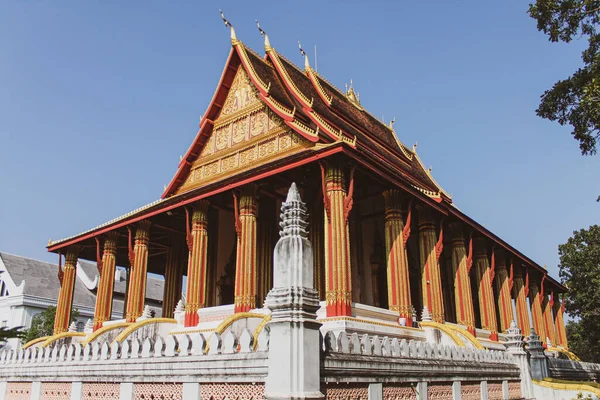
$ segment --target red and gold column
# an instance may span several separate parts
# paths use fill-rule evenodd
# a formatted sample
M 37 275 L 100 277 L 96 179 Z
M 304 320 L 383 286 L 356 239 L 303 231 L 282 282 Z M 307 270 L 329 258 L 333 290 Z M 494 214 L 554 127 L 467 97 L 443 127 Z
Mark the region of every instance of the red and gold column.
M 542 306 L 544 322 L 547 337 L 550 339 L 552 346 L 556 346 L 557 341 L 556 340 L 554 323 L 553 319 L 552 310 L 554 302 L 553 294 L 551 292 L 550 296 L 541 293 L 542 299 Z
M 529 313 L 527 303 L 527 297 L 529 293 L 529 282 L 527 277 L 525 284 L 523 277 L 521 265 L 517 265 L 514 270 L 514 283 L 513 287 L 515 302 L 517 321 L 518 326 L 523 336 L 527 337 L 531 334 L 530 327 Z
M 148 250 L 150 227 L 151 223 L 147 220 L 143 220 L 138 223 L 135 235 L 135 243 L 133 251 L 133 257 L 129 279 L 128 298 L 127 303 L 126 322 L 135 322 L 137 318 L 141 316 L 144 308 L 147 276 Z
M 475 261 L 476 268 L 475 273 L 478 286 L 478 291 L 479 305 L 482 328 L 490 331 L 490 339 L 494 341 L 498 341 L 498 332 L 494 296 L 492 285 L 493 275 L 495 272 L 495 254 L 492 253 L 492 267 L 489 263 L 485 240 L 479 236 L 475 241 Z
M 244 187 L 239 201 L 239 208 L 235 200 L 236 225 L 236 229 L 238 241 L 237 247 L 236 270 L 234 296 L 234 308 L 236 313 L 241 312 L 246 312 L 256 307 L 257 281 L 256 273 L 257 253 L 257 189 L 256 185 L 251 184 Z
M 439 240 L 437 235 L 433 216 L 430 210 L 424 206 L 418 206 L 419 245 L 421 266 L 423 301 L 423 305 L 428 308 L 434 321 L 440 323 L 444 323 L 444 308 L 441 275 L 439 261 L 443 248 L 443 230 L 440 229 Z
M 181 297 L 182 276 L 183 274 L 181 262 L 184 240 L 182 236 L 172 233 L 170 242 L 171 244 L 167 252 L 165 267 L 165 283 L 163 296 L 162 317 L 168 318 L 172 318 L 177 303 Z
M 472 241 L 469 239 L 469 254 L 467 254 L 463 232 L 459 223 L 453 222 L 450 227 L 452 242 L 452 263 L 454 278 L 454 285 L 457 323 L 465 326 L 468 331 L 475 335 L 475 322 L 473 302 L 469 275 L 472 264 Z
M 412 307 L 411 300 L 408 261 L 405 246 L 408 238 L 409 230 L 405 231 L 401 211 L 401 194 L 399 190 L 395 189 L 391 189 L 383 192 L 385 203 L 385 235 L 387 262 L 387 271 L 388 297 L 389 309 L 398 312 L 399 317 L 406 318 L 409 322 L 412 318 Z
M 541 303 L 542 301 L 542 296 L 540 296 L 539 287 L 537 282 L 533 281 L 530 284 L 529 293 L 529 297 L 531 308 L 531 312 L 533 325 L 542 342 L 545 346 L 547 335 L 544 322 L 542 307 Z
M 209 202 L 205 200 L 200 200 L 194 206 L 192 217 L 192 223 L 191 236 L 188 240 L 189 252 L 187 278 L 186 303 L 185 306 L 185 327 L 198 325 L 198 309 L 206 306 L 206 295 L 207 291 L 206 284 L 207 272 L 208 240 L 208 216 Z
M 565 326 L 564 319 L 564 298 L 562 302 L 556 301 L 554 304 L 555 328 L 556 328 L 556 339 L 557 345 L 562 347 L 568 350 L 568 345 Z
M 68 331 L 71 314 L 73 300 L 73 296 L 76 276 L 76 268 L 78 257 L 79 248 L 76 246 L 72 246 L 68 248 L 65 258 L 65 262 L 64 269 L 61 270 L 59 265 L 59 274 L 60 290 L 57 304 L 54 327 L 54 334 L 62 333 Z
M 106 236 L 102 258 L 102 266 L 100 274 L 100 281 L 98 286 L 94 318 L 94 330 L 99 329 L 105 321 L 109 321 L 111 318 L 115 275 L 116 257 L 118 234 L 115 232 L 111 232 Z
M 345 178 L 343 169 L 339 165 L 327 164 L 323 167 L 324 200 L 325 214 L 324 218 L 325 232 L 325 257 L 326 279 L 326 313 L 327 317 L 338 316 L 350 316 L 352 307 L 351 267 L 349 241 L 348 215 L 352 205 L 352 195 L 348 196 L 345 187 Z
M 508 330 L 513 319 L 513 309 L 511 295 L 511 290 L 512 282 L 507 269 L 503 250 L 495 250 L 495 273 L 496 301 L 498 307 L 500 320 L 499 323 L 500 331 L 504 333 Z M 511 271 L 513 268 L 511 264 Z

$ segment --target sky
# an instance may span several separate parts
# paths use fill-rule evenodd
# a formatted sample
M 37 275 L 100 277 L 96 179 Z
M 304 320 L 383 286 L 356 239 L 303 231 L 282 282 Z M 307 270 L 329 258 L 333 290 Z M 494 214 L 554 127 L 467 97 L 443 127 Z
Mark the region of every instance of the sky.
M 403 1 L 257 2 L 161 1 L 95 2 L 29 0 L 0 2 L 0 251 L 56 262 L 56 255 L 45 252 L 48 238 L 58 239 L 82 232 L 159 198 L 197 132 L 199 119 L 211 100 L 231 46 L 229 34 L 219 16 L 220 7 L 234 25 L 239 39 L 263 55 L 263 42 L 254 22 L 257 17 L 275 49 L 299 65 L 304 63 L 296 45 L 299 39 L 314 64 L 314 45 L 317 49 L 319 73 L 341 89 L 351 78 L 365 108 L 387 122 L 395 117 L 395 129 L 401 141 L 410 146 L 417 141 L 419 155 L 461 210 L 557 276 L 558 245 L 567 241 L 573 231 L 598 223 L 600 213 L 598 176 L 600 156 L 583 157 L 568 128 L 535 116 L 540 94 L 580 66 L 584 39 L 568 44 L 550 43 L 526 13 L 528 1 L 483 2 L 479 1 Z

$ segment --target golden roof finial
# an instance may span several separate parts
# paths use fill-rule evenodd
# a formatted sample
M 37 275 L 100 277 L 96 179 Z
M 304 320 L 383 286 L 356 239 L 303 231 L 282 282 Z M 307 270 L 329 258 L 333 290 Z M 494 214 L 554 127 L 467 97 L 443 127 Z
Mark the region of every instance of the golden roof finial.
M 298 46 L 301 53 L 304 58 L 305 68 L 305 70 L 309 70 L 311 68 L 307 54 L 303 49 L 301 45 L 300 41 L 298 41 Z
M 414 143 L 412 147 L 413 152 L 416 152 L 418 145 L 418 141 Z
M 47 246 L 50 246 L 52 244 L 52 240 L 50 237 L 48 240 Z
M 258 20 L 257 18 L 255 21 L 257 25 L 257 27 L 262 37 L 264 37 L 264 45 L 265 51 L 268 51 L 272 49 L 272 47 L 270 44 L 269 38 L 266 32 L 262 29 Z
M 393 127 L 395 123 L 395 117 L 391 119 L 389 123 L 389 128 L 393 130 Z
M 353 103 L 358 106 L 360 106 L 360 95 L 355 92 L 352 79 L 350 79 L 350 84 L 349 88 L 347 83 L 346 86 L 346 97 Z
M 232 44 L 236 44 L 234 43 L 238 40 L 237 39 L 234 27 L 233 26 L 225 17 L 223 11 L 220 9 L 219 11 L 222 19 L 226 27 L 230 28 L 231 38 Z

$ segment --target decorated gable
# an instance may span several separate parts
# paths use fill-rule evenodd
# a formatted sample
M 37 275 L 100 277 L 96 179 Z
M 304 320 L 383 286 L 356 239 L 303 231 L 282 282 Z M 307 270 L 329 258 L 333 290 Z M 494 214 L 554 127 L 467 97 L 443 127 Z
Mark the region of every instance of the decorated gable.
M 177 191 L 178 194 L 195 188 L 248 170 L 265 163 L 285 156 L 307 147 L 311 147 L 313 144 L 292 131 L 281 119 L 260 100 L 258 92 L 254 87 L 244 69 L 240 66 L 236 74 L 220 114 L 215 121 L 212 133 L 206 142 L 197 159 L 193 162 L 191 170 L 183 184 Z

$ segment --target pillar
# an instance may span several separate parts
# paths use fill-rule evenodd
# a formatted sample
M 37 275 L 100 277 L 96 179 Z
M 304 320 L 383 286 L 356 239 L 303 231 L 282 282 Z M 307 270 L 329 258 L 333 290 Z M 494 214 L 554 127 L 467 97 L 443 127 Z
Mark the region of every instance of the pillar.
M 169 318 L 173 318 L 173 313 L 177 303 L 180 299 L 182 294 L 182 275 L 183 275 L 181 259 L 184 243 L 184 238 L 180 235 L 173 233 L 171 235 L 170 246 L 167 252 L 165 268 L 165 280 L 162 310 L 162 317 Z
M 105 321 L 111 320 L 115 275 L 116 257 L 118 236 L 118 232 L 110 232 L 106 237 L 104 244 L 104 248 L 102 258 L 102 265 L 100 273 L 100 280 L 97 292 L 94 319 L 94 331 L 100 328 Z
M 237 241 L 235 282 L 234 297 L 234 306 L 235 312 L 246 312 L 256 307 L 256 287 L 257 279 L 256 275 L 257 253 L 257 245 L 256 241 L 257 237 L 257 189 L 256 185 L 251 184 L 245 186 L 239 199 L 239 209 L 237 204 L 235 204 Z
M 419 243 L 422 280 L 423 300 L 423 306 L 428 308 L 434 321 L 440 323 L 444 323 L 444 311 L 441 275 L 439 261 L 443 247 L 443 232 L 440 228 L 440 233 L 439 240 L 436 232 L 433 215 L 430 210 L 421 205 L 416 208 L 418 213 Z
M 306 207 L 294 183 L 290 187 L 286 200 L 281 207 L 281 224 L 280 237 L 273 252 L 274 275 L 273 280 L 273 287 L 268 293 L 265 304 L 271 311 L 272 318 L 268 324 L 270 335 L 264 398 L 269 399 L 323 399 L 323 395 L 320 391 L 320 352 L 321 342 L 319 329 L 321 324 L 316 321 L 316 313 L 319 308 L 318 292 L 314 289 L 312 247 L 307 233 L 308 216 Z
M 326 317 L 339 316 L 351 316 L 352 300 L 351 268 L 349 242 L 348 215 L 352 205 L 352 196 L 348 196 L 345 187 L 345 178 L 343 169 L 337 164 L 328 164 L 323 167 L 324 198 L 325 254 L 326 278 Z
M 185 327 L 198 325 L 198 309 L 206 306 L 206 290 L 208 243 L 208 213 L 209 203 L 205 200 L 200 200 L 194 205 L 192 217 L 192 222 L 191 237 L 188 237 L 188 248 L 189 252 L 187 278 L 186 302 L 185 307 Z
M 454 287 L 457 323 L 465 326 L 468 331 L 475 335 L 475 321 L 470 279 L 469 275 L 472 264 L 472 244 L 470 239 L 469 244 L 469 252 L 468 256 L 465 246 L 465 240 L 461 226 L 456 222 L 452 222 L 450 226 L 452 245 L 452 266 L 454 277 Z
M 478 297 L 482 328 L 490 331 L 490 339 L 494 341 L 498 341 L 498 329 L 496 317 L 495 300 L 492 285 L 493 275 L 495 272 L 495 254 L 492 252 L 492 266 L 490 266 L 485 240 L 481 237 L 475 238 L 475 271 L 476 281 L 478 285 Z
M 408 321 L 412 321 L 412 308 L 410 292 L 409 272 L 408 263 L 406 252 L 406 241 L 410 232 L 410 225 L 406 233 L 401 212 L 401 194 L 399 190 L 395 189 L 391 189 L 383 192 L 385 203 L 385 232 L 387 271 L 388 301 L 389 309 L 398 312 L 400 318 L 404 318 Z
M 556 346 L 556 339 L 555 334 L 554 319 L 552 314 L 552 310 L 554 303 L 553 295 L 551 292 L 550 296 L 542 293 L 542 305 L 544 324 L 547 336 L 550 340 L 552 346 Z
M 514 281 L 513 288 L 515 301 L 517 322 L 519 328 L 524 336 L 527 337 L 530 335 L 530 327 L 528 306 L 526 301 L 529 291 L 529 286 L 524 284 L 524 283 L 521 265 L 515 266 L 514 273 Z
M 495 250 L 495 279 L 494 279 L 496 290 L 496 302 L 499 312 L 499 330 L 504 333 L 508 330 L 513 319 L 513 311 L 511 295 L 511 287 L 512 283 L 507 268 L 503 250 Z M 511 270 L 513 270 L 513 266 L 511 265 Z
M 148 252 L 148 248 L 150 228 L 150 221 L 144 220 L 138 223 L 135 235 L 135 243 L 133 251 L 133 258 L 130 269 L 126 318 L 126 322 L 135 322 L 137 318 L 141 316 L 143 311 L 145 298 L 147 274 Z
M 555 328 L 557 345 L 562 347 L 568 350 L 568 345 L 564 320 L 564 309 L 565 311 L 564 302 L 564 298 L 563 301 L 555 301 L 554 306 Z
M 257 305 L 261 306 L 268 292 L 272 288 L 273 250 L 276 241 L 277 227 L 276 215 L 277 210 L 274 197 L 260 196 L 258 207 L 258 219 L 260 222 L 257 227 L 257 281 Z
M 76 268 L 79 248 L 75 246 L 72 246 L 68 248 L 65 258 L 65 264 L 63 270 L 59 269 L 59 276 L 60 288 L 56 311 L 54 327 L 54 334 L 62 333 L 68 331 L 71 314 L 75 281 L 76 277 Z
M 540 296 L 539 287 L 537 281 L 531 281 L 529 289 L 529 297 L 531 308 L 532 322 L 537 334 L 539 335 L 543 344 L 545 345 L 547 334 L 545 327 L 543 316 L 542 305 L 542 296 Z
M 319 299 L 322 300 L 325 298 L 325 271 L 324 266 L 325 262 L 324 257 L 324 241 L 323 237 L 324 231 L 324 224 L 322 194 L 317 196 L 312 208 L 311 209 L 309 224 L 309 239 L 313 246 L 313 258 L 314 262 L 313 266 L 314 270 L 314 285 L 319 294 Z

